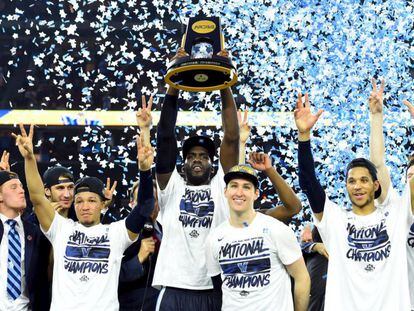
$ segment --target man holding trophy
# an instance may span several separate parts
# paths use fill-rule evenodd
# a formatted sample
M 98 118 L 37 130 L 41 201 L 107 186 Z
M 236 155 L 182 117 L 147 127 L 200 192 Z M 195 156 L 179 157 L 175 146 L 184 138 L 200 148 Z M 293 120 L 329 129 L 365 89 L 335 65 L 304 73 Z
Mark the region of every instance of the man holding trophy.
M 221 293 L 213 290 L 213 280 L 207 276 L 205 257 L 205 243 L 210 230 L 226 220 L 229 212 L 223 191 L 225 186 L 224 175 L 233 166 L 238 164 L 239 130 L 236 107 L 230 85 L 234 84 L 237 79 L 228 66 L 215 75 L 213 71 L 221 64 L 232 67 L 227 51 L 223 49 L 219 23 L 217 18 L 198 17 L 190 19 L 185 38 L 185 42 L 171 61 L 166 80 L 169 85 L 162 108 L 157 130 L 157 152 L 156 167 L 160 212 L 159 216 L 164 232 L 153 280 L 153 286 L 162 288 L 157 303 L 157 310 L 201 310 L 221 310 Z M 221 144 L 218 170 L 213 178 L 214 169 L 212 165 L 216 151 L 215 144 L 210 138 L 202 136 L 192 136 L 183 143 L 183 164 L 182 176 L 177 172 L 176 163 L 178 153 L 175 127 L 178 111 L 177 101 L 180 89 L 195 91 L 211 91 L 212 85 L 220 90 L 222 105 L 222 122 L 224 134 Z M 211 59 L 205 57 L 209 41 L 214 48 L 221 47 L 219 51 L 213 54 Z M 187 71 L 183 78 L 179 75 Z M 219 36 L 212 36 L 218 32 Z M 203 86 L 203 81 L 208 84 Z M 205 34 L 211 34 L 208 38 Z

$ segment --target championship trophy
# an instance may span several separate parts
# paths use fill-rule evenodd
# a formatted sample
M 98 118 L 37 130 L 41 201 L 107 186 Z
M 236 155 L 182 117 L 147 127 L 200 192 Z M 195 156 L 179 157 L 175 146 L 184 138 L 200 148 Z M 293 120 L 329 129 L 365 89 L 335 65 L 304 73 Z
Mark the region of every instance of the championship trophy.
M 173 59 L 169 64 L 165 78 L 166 83 L 177 89 L 193 92 L 208 92 L 223 89 L 234 85 L 237 81 L 237 73 L 235 67 L 229 58 L 217 55 L 224 47 L 224 39 L 221 30 L 220 19 L 216 17 L 197 16 L 189 19 L 185 35 L 183 37 L 182 46 L 189 56 Z

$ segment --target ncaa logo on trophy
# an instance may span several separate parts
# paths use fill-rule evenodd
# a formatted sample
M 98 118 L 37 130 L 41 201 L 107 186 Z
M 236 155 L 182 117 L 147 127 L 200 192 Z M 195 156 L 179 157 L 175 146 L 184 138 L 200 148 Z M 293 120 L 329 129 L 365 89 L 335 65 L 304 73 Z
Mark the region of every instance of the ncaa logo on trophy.
M 220 19 L 217 17 L 198 16 L 190 18 L 184 35 L 182 41 L 182 46 L 188 55 L 187 56 L 174 59 L 169 63 L 165 77 L 166 83 L 177 89 L 192 92 L 207 92 L 224 89 L 233 85 L 237 82 L 237 74 L 235 66 L 228 57 L 217 55 L 220 51 L 224 49 L 224 38 L 221 29 Z

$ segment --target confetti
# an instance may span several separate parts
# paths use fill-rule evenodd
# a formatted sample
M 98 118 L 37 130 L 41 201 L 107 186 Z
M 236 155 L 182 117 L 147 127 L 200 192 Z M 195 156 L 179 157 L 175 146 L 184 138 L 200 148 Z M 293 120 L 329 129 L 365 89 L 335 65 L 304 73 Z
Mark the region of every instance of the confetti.
M 386 90 L 384 132 L 386 136 L 387 164 L 391 169 L 393 185 L 398 189 L 402 189 L 401 177 L 411 139 L 406 130 L 411 126 L 410 116 L 401 103 L 403 99 L 414 100 L 413 62 L 414 58 L 413 37 L 414 12 L 412 3 L 400 0 L 348 1 L 267 1 L 261 0 L 173 1 L 157 0 L 152 2 L 131 0 L 109 1 L 72 0 L 64 2 L 13 1 L 14 8 L 0 11 L 0 31 L 10 37 L 12 44 L 4 50 L 10 50 L 0 76 L 7 87 L 13 80 L 17 69 L 26 70 L 25 62 L 32 63 L 16 93 L 16 98 L 7 99 L 6 103 L 12 108 L 19 108 L 19 98 L 26 97 L 34 90 L 46 85 L 47 92 L 38 93 L 38 98 L 29 102 L 33 109 L 43 109 L 59 106 L 68 109 L 90 110 L 95 109 L 135 111 L 140 105 L 140 96 L 156 93 L 161 96 L 166 89 L 163 79 L 166 69 L 167 59 L 173 56 L 181 41 L 183 26 L 189 18 L 200 13 L 221 18 L 226 45 L 238 70 L 239 81 L 233 90 L 238 105 L 254 111 L 293 111 L 297 91 L 308 92 L 315 109 L 325 109 L 324 114 L 318 125 L 312 142 L 319 179 L 335 202 L 346 202 L 344 168 L 351 159 L 357 156 L 368 156 L 369 120 L 367 102 L 370 90 L 370 77 L 385 78 Z M 81 177 L 85 172 L 88 162 L 99 159 L 105 175 L 118 166 L 123 172 L 121 185 L 129 186 L 136 177 L 128 175 L 128 168 L 133 165 L 135 128 L 125 128 L 119 140 L 123 144 L 116 147 L 110 131 L 92 123 L 81 133 L 67 140 L 80 145 Z M 296 133 L 289 127 L 276 124 L 268 127 L 253 128 L 247 150 L 263 150 L 270 153 L 287 182 L 299 191 L 297 176 Z M 202 111 L 219 111 L 221 107 L 218 92 L 206 93 L 192 93 L 182 92 L 180 106 L 183 110 Z M 197 132 L 214 137 L 218 144 L 222 128 L 202 128 L 182 127 L 177 129 L 177 135 L 181 140 Z M 310 220 L 307 207 L 294 221 L 296 225 L 303 219 Z M 262 186 L 268 194 L 272 190 L 267 181 Z M 31 44 L 22 44 L 22 39 L 32 37 Z M 272 202 L 276 197 L 271 194 L 265 197 Z M 324 119 L 332 121 L 328 124 L 323 123 Z

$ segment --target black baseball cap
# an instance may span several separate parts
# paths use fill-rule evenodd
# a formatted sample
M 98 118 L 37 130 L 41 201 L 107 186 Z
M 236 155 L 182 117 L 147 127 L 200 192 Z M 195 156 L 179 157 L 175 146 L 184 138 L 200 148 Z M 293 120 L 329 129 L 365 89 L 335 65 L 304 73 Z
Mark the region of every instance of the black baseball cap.
M 103 182 L 99 179 L 95 177 L 88 177 L 88 176 L 80 179 L 76 182 L 74 191 L 75 195 L 82 192 L 91 192 L 99 195 L 103 200 L 107 200 L 104 195 L 104 193 L 105 187 Z
M 191 149 L 191 148 L 196 146 L 200 146 L 206 149 L 209 155 L 211 162 L 213 162 L 216 151 L 216 148 L 214 142 L 209 138 L 205 136 L 200 136 L 196 135 L 198 136 L 193 136 L 184 141 L 183 146 L 183 160 L 185 161 L 186 158 L 188 153 Z
M 256 171 L 249 165 L 242 164 L 234 166 L 225 174 L 224 179 L 226 185 L 233 179 L 241 178 L 249 181 L 252 182 L 256 189 L 257 189 L 259 184 Z
M 347 179 L 349 171 L 353 168 L 358 167 L 365 167 L 369 172 L 374 182 L 378 180 L 377 174 L 377 170 L 375 166 L 372 162 L 367 159 L 363 158 L 356 158 L 351 161 L 347 166 L 346 173 L 346 179 Z M 376 199 L 380 196 L 382 191 L 381 186 L 380 184 L 379 187 L 375 192 L 374 198 Z
M 70 182 L 74 182 L 74 180 L 73 175 L 71 171 L 65 167 L 61 166 L 55 166 L 46 170 L 43 175 L 43 182 L 45 187 L 49 188 L 53 186 L 58 184 Z M 65 176 L 65 178 L 59 180 L 60 176 Z
M 14 179 L 19 179 L 19 177 L 16 173 L 8 171 L 0 171 L 0 186 L 2 185 L 8 181 Z

